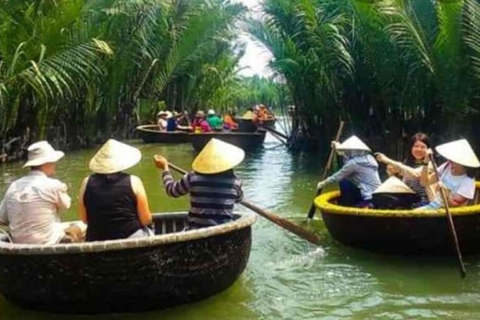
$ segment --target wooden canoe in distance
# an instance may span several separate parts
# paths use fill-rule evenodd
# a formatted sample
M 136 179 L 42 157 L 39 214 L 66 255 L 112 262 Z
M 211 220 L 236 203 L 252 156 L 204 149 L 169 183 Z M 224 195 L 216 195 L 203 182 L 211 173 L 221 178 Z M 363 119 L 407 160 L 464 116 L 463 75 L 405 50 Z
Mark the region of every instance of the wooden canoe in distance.
M 201 151 L 211 138 L 216 138 L 226 142 L 234 145 L 241 148 L 246 151 L 254 150 L 262 145 L 265 139 L 266 131 L 261 131 L 251 132 L 240 132 L 236 131 L 232 132 L 220 132 L 198 133 L 190 133 L 190 140 L 192 145 L 196 151 Z
M 445 210 L 425 210 L 421 211 L 407 210 L 387 210 L 344 207 L 336 204 L 340 194 L 337 190 L 323 194 L 315 199 L 315 204 L 320 211 L 324 222 L 332 237 L 343 244 L 371 251 L 395 254 L 446 255 L 456 255 L 447 221 Z M 480 253 L 480 205 L 477 204 L 450 209 L 453 219 L 462 254 L 473 254 Z M 480 183 L 476 182 L 477 193 L 480 188 Z
M 257 131 L 258 127 L 257 124 L 250 119 L 237 118 L 235 119 L 238 124 L 238 131 L 241 132 L 253 132 Z M 271 118 L 271 119 L 260 121 L 260 122 L 263 126 L 271 128 L 275 128 L 276 118 Z
M 190 142 L 189 133 L 184 131 L 167 132 L 163 132 L 159 131 L 157 125 L 142 125 L 135 128 L 142 140 L 146 143 L 158 143 L 173 144 L 186 143 Z
M 141 239 L 128 239 L 52 245 L 30 245 L 9 243 L 7 237 L 0 240 L 0 292 L 6 298 L 25 307 L 52 312 L 71 313 L 95 313 L 132 312 L 168 308 L 204 299 L 219 293 L 232 285 L 245 269 L 249 258 L 251 243 L 251 226 L 255 221 L 255 215 L 248 213 L 235 216 L 235 220 L 218 226 L 188 231 L 182 231 L 186 225 L 187 213 L 165 213 L 154 215 L 155 236 Z

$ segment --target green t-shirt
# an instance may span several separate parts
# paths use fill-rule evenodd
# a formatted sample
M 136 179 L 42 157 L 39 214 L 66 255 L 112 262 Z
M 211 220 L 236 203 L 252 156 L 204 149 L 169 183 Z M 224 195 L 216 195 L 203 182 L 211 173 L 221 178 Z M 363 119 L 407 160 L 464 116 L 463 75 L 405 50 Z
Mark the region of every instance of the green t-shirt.
M 223 121 L 221 118 L 216 115 L 210 115 L 212 116 L 207 116 L 207 121 L 209 124 L 211 128 L 220 129 L 223 127 Z

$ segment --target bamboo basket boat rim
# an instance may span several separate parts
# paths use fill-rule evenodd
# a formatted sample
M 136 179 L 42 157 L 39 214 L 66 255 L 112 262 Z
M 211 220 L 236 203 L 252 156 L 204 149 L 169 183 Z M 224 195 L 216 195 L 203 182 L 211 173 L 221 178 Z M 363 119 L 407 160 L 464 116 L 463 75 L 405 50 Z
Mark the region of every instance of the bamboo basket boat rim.
M 359 216 L 382 218 L 432 218 L 445 217 L 447 212 L 443 209 L 415 210 L 404 209 L 400 210 L 375 209 L 369 208 L 358 208 L 341 206 L 330 202 L 340 196 L 340 191 L 332 191 L 323 194 L 315 198 L 314 202 L 316 206 L 322 213 Z M 480 204 L 473 205 L 469 205 L 450 209 L 452 216 L 463 216 L 476 214 L 480 214 Z M 476 181 L 475 186 L 478 193 L 480 190 L 480 182 Z
M 187 135 L 190 133 L 188 132 L 179 130 L 177 131 L 161 131 L 153 129 L 154 128 L 158 128 L 158 126 L 156 125 L 141 125 L 136 127 L 136 130 L 146 132 L 161 134 L 172 135 Z
M 107 252 L 128 249 L 134 249 L 189 241 L 194 240 L 198 240 L 224 234 L 251 226 L 255 222 L 257 217 L 254 213 L 246 212 L 234 213 L 240 217 L 233 221 L 216 226 L 186 231 L 182 231 L 160 235 L 156 235 L 148 238 L 112 240 L 87 242 L 66 244 L 44 245 L 40 244 L 22 244 L 0 241 L 0 254 L 15 255 L 30 255 L 83 253 L 100 252 Z M 156 217 L 164 215 L 166 217 L 173 218 L 187 215 L 186 212 L 176 212 L 174 213 L 162 213 L 156 214 Z

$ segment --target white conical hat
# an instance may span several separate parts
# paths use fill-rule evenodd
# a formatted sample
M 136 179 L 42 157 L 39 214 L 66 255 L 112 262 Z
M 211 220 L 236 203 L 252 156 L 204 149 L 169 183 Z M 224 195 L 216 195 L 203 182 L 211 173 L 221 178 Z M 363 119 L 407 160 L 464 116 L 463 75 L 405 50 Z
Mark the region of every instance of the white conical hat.
M 370 148 L 357 137 L 354 135 L 349 138 L 339 145 L 338 144 L 337 150 L 341 151 L 350 150 L 360 150 L 371 151 Z
M 110 138 L 100 149 L 90 161 L 89 167 L 92 172 L 100 174 L 111 174 L 125 170 L 137 164 L 141 159 L 141 152 L 137 149 L 126 144 L 120 142 Z
M 378 187 L 374 192 L 375 194 L 380 193 L 396 193 L 411 194 L 415 194 L 415 192 L 402 181 L 394 176 L 393 176 L 389 178 Z
M 466 139 L 462 139 L 440 145 L 436 147 L 436 151 L 445 158 L 451 161 L 464 166 L 469 167 L 476 168 L 480 167 L 480 163 L 472 148 Z
M 245 152 L 240 148 L 225 142 L 218 139 L 212 138 L 206 145 L 198 155 L 193 162 L 192 167 L 195 172 L 206 174 L 214 174 L 223 172 L 233 168 L 242 162 L 245 156 Z

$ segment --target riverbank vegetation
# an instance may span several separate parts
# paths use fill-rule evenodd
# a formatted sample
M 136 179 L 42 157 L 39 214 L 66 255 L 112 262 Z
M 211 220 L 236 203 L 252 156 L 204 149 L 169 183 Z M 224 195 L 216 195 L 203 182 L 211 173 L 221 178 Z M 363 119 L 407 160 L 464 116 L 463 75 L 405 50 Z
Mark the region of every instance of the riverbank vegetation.
M 0 137 L 3 143 L 3 157 L 14 157 L 13 151 L 18 151 L 30 141 L 48 138 L 57 146 L 66 147 L 87 146 L 111 136 L 119 138 L 127 138 L 142 116 L 153 117 L 160 107 L 167 106 L 171 109 L 183 110 L 209 107 L 219 95 L 218 90 L 235 77 L 237 63 L 244 51 L 243 45 L 235 41 L 237 26 L 246 9 L 240 4 L 222 0 L 115 0 L 25 1 L 7 0 L 0 2 Z
M 262 17 L 251 21 L 249 29 L 252 35 L 274 55 L 269 67 L 285 80 L 290 90 L 299 121 L 296 129 L 326 145 L 334 135 L 340 118 L 347 121 L 351 130 L 369 139 L 375 148 L 401 150 L 404 138 L 414 131 L 422 130 L 437 137 L 437 142 L 443 139 L 464 136 L 480 146 L 480 136 L 478 131 L 480 94 L 480 3 L 476 0 L 424 0 L 384 0 L 380 1 L 358 0 L 265 0 L 262 10 Z

